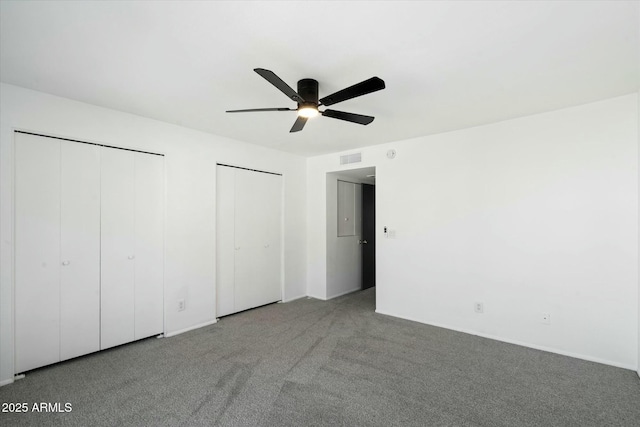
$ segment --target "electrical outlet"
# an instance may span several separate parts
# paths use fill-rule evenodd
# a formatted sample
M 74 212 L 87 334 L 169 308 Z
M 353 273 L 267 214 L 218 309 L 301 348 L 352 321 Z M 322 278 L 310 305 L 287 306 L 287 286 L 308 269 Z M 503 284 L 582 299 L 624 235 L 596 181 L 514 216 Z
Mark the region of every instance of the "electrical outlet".
M 550 313 L 542 313 L 541 319 L 541 323 L 546 324 L 550 324 L 551 322 L 551 317 Z
M 184 311 L 185 309 L 185 301 L 184 299 L 180 299 L 179 301 L 178 299 L 178 311 Z
M 476 302 L 474 305 L 474 311 L 477 313 L 483 313 L 484 309 L 483 308 L 483 303 L 481 302 Z

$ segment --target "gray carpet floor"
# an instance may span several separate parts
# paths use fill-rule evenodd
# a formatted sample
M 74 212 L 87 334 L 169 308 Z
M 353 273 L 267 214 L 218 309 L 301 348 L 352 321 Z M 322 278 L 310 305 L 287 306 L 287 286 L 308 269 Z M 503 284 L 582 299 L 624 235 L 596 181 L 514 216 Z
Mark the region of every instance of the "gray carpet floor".
M 0 389 L 0 402 L 53 403 L 71 403 L 71 413 L 0 413 L 1 426 L 211 426 L 640 426 L 640 381 L 635 372 L 504 343 L 374 313 L 374 288 L 328 301 L 305 299 L 283 304 L 275 304 L 224 318 L 219 323 L 171 338 L 145 340 L 33 371 L 23 379 Z

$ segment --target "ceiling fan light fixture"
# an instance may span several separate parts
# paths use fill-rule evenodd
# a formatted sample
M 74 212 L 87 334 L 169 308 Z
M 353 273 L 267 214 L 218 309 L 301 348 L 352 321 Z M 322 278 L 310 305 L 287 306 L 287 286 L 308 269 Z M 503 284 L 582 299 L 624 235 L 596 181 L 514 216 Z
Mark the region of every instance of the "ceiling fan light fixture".
M 298 116 L 307 118 L 311 118 L 317 116 L 319 113 L 317 107 L 312 105 L 307 105 L 309 106 L 301 106 L 297 111 Z
M 326 117 L 364 125 L 369 125 L 375 117 L 329 109 L 318 111 L 319 106 L 328 106 L 377 91 L 385 88 L 385 82 L 378 77 L 374 77 L 346 88 L 320 99 L 318 95 L 318 81 L 310 78 L 305 78 L 298 81 L 296 91 L 286 83 L 272 71 L 261 68 L 255 68 L 254 71 L 283 93 L 291 100 L 297 103 L 297 108 L 266 108 L 235 110 L 227 110 L 226 113 L 277 111 L 296 111 L 298 116 L 289 133 L 302 131 L 308 119 L 320 115 Z

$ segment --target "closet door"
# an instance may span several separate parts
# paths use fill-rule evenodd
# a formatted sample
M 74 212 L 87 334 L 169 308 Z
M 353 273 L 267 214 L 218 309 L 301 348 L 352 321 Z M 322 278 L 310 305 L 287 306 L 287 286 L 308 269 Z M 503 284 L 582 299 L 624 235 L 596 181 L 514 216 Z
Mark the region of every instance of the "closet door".
M 60 360 L 64 360 L 99 350 L 100 346 L 100 150 L 98 146 L 60 140 L 61 158 L 60 229 L 60 253 L 61 259 L 60 280 Z M 47 142 L 56 141 L 49 138 Z
M 216 187 L 217 195 L 216 218 L 216 279 L 217 283 L 216 304 L 217 308 L 216 316 L 220 317 L 234 313 L 234 298 L 235 244 L 235 228 L 234 224 L 235 208 L 235 174 L 236 168 L 217 166 L 217 183 Z
M 135 234 L 135 246 L 134 250 L 135 260 L 134 282 L 135 290 L 134 294 L 135 340 L 163 332 L 163 217 L 164 205 L 164 158 L 160 156 L 141 153 L 135 153 Z
M 135 252 L 134 227 L 134 200 L 135 188 L 134 184 L 135 152 L 102 147 L 101 152 L 101 350 L 131 341 L 135 339 L 134 321 L 135 306 L 134 279 Z
M 22 372 L 59 361 L 60 353 L 60 154 L 60 141 L 37 136 L 15 133 L 15 347 L 16 373 Z
M 281 264 L 280 249 L 281 227 L 281 176 L 238 169 L 235 176 L 235 232 L 234 307 L 236 312 L 281 300 Z

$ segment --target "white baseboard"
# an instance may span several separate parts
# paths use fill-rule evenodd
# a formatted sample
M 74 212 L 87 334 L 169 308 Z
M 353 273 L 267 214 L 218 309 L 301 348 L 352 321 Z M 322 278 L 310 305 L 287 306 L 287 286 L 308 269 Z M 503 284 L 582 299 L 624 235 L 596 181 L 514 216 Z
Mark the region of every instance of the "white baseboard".
M 301 295 L 299 296 L 298 296 L 286 299 L 287 300 L 282 300 L 283 303 L 288 303 L 297 300 L 302 299 L 307 297 L 307 295 Z
M 629 365 L 617 362 L 572 352 L 562 350 L 550 347 L 509 339 L 489 334 L 486 334 L 475 331 L 462 328 L 453 327 L 446 325 L 435 323 L 428 323 L 414 318 L 392 314 L 376 309 L 375 312 L 381 314 L 429 325 L 477 336 L 507 343 L 535 349 L 570 357 L 603 364 L 620 368 L 632 370 L 637 370 L 636 366 Z
M 214 319 L 214 320 L 196 325 L 176 331 L 165 333 L 164 336 L 166 338 L 178 335 L 187 332 L 207 326 L 217 323 L 218 319 Z
M 8 380 L 4 380 L 0 381 L 0 387 L 8 385 L 13 383 L 14 381 L 14 379 L 6 379 Z
M 360 288 L 355 288 L 357 289 L 348 290 L 338 294 L 330 296 L 327 297 L 326 300 L 334 299 L 335 298 L 345 295 L 355 292 L 359 291 L 362 289 Z

